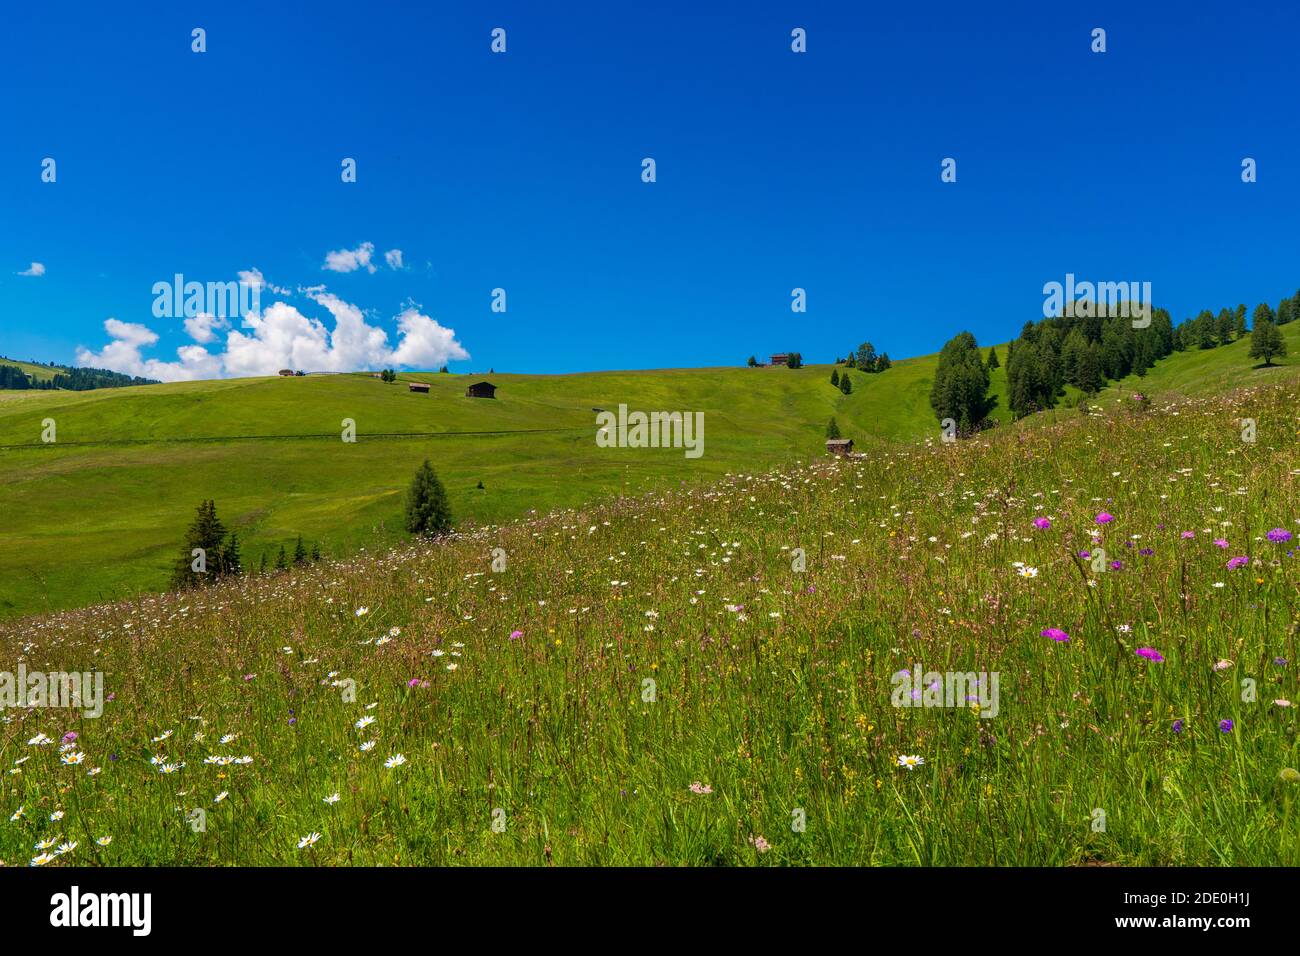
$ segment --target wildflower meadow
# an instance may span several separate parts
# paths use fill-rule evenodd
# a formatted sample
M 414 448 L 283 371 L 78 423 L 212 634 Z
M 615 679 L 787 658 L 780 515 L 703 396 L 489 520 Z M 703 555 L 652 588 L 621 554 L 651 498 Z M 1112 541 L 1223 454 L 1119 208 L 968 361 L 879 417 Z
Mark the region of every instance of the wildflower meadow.
M 8 706 L 0 719 L 0 859 L 7 865 L 236 865 L 1297 865 L 1300 746 L 1296 716 L 1300 390 L 1293 382 L 1211 397 L 1117 405 L 951 443 L 866 443 L 860 457 L 819 459 L 760 474 L 735 471 L 703 486 L 607 499 L 595 505 L 469 529 L 418 545 L 177 593 L 0 622 L 5 657 L 31 671 L 103 674 L 102 716 L 71 706 Z

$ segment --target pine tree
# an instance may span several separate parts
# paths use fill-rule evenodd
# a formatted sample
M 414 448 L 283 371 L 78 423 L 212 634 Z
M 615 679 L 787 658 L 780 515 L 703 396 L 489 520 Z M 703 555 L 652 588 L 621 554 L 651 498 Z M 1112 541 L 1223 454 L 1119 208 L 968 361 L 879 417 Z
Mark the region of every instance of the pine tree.
M 288 564 L 286 552 L 283 544 L 282 543 L 275 564 L 275 569 L 278 571 L 282 571 L 288 569 Z
M 233 531 L 222 550 L 221 574 L 229 576 L 241 574 L 243 570 L 241 554 L 237 534 Z
M 441 534 L 451 530 L 452 520 L 450 506 L 445 489 L 427 459 L 417 471 L 408 491 L 405 508 L 405 526 L 407 531 L 414 534 Z
M 852 390 L 852 386 L 850 378 L 846 373 L 845 375 L 841 377 L 839 385 L 841 392 L 846 395 L 851 394 Z
M 307 563 L 307 553 L 300 534 L 297 539 L 293 559 L 293 564 L 298 567 Z
M 931 405 L 940 421 L 951 417 L 964 431 L 980 426 L 993 406 L 988 397 L 989 374 L 980 355 L 975 337 L 970 332 L 962 332 L 946 343 L 941 351 L 930 396 Z
M 1000 367 L 1000 363 L 996 352 L 996 348 L 991 346 L 989 350 L 986 363 L 986 367 L 990 370 L 996 369 Z
M 881 353 L 876 363 L 876 372 L 882 372 L 887 370 L 891 367 L 892 363 L 887 353 Z
M 214 501 L 206 500 L 197 507 L 195 517 L 186 533 L 184 549 L 174 568 L 171 584 L 172 589 L 184 589 L 204 584 L 220 576 L 222 572 L 223 546 L 226 535 L 225 529 L 217 515 Z M 194 566 L 201 556 L 203 571 L 196 571 Z M 198 557 L 193 553 L 196 549 L 202 552 Z
M 841 434 L 834 416 L 832 416 L 828 424 L 826 431 L 826 439 L 837 439 L 841 437 Z
M 756 367 L 758 363 L 756 358 L 753 354 L 748 358 L 747 365 L 750 367 Z
M 833 368 L 830 379 L 830 383 L 834 386 L 838 387 L 840 378 L 839 374 L 837 369 Z
M 267 559 L 266 552 L 262 551 L 259 567 L 259 574 L 265 574 L 267 567 Z
M 1285 357 L 1287 353 L 1287 347 L 1285 341 L 1273 322 L 1265 318 L 1256 318 L 1251 335 L 1251 345 L 1249 353 L 1249 358 L 1263 358 L 1265 367 L 1271 366 L 1273 357 Z
M 857 367 L 867 372 L 875 372 L 876 364 L 877 359 L 874 347 L 871 342 L 864 342 L 858 347 L 856 355 Z
M 319 542 L 314 542 L 311 554 L 311 561 L 314 563 L 318 562 L 323 558 L 320 549 Z

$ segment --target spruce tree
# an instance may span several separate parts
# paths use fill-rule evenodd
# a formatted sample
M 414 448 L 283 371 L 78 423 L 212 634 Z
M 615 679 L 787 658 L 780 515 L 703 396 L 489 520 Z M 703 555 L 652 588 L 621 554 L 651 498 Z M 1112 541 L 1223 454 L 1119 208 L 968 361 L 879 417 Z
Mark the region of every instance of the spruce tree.
M 286 570 L 288 567 L 287 555 L 283 544 L 282 543 L 275 564 L 275 569 L 278 571 Z
M 838 370 L 833 368 L 830 379 L 830 383 L 834 386 L 838 387 L 840 378 Z
M 311 554 L 311 561 L 314 563 L 319 562 L 322 558 L 319 542 L 314 542 Z
M 826 439 L 837 439 L 841 437 L 841 434 L 834 416 L 832 416 L 828 424 L 826 431 Z
M 851 394 L 852 390 L 852 386 L 850 378 L 846 373 L 845 375 L 841 377 L 839 385 L 841 392 L 846 395 Z
M 307 553 L 300 534 L 297 539 L 292 563 L 296 566 L 300 566 L 307 563 Z
M 222 572 L 223 550 L 226 534 L 224 526 L 217 515 L 214 501 L 206 500 L 197 507 L 195 517 L 186 533 L 184 548 L 174 567 L 171 585 L 172 589 L 184 589 L 204 584 L 220 576 Z M 201 557 L 202 571 L 196 571 L 194 567 Z M 201 556 L 193 555 L 196 549 L 201 550 Z
M 450 530 L 452 522 L 450 506 L 445 489 L 427 459 L 417 471 L 408 490 L 405 507 L 405 526 L 407 531 L 414 534 L 441 534 Z
M 1271 366 L 1273 357 L 1285 357 L 1287 353 L 1287 346 L 1281 334 L 1271 320 L 1260 318 L 1255 321 L 1251 336 L 1251 345 L 1249 353 L 1249 358 L 1263 358 L 1265 367 Z
M 1000 363 L 996 352 L 996 348 L 991 346 L 988 353 L 986 364 L 986 368 L 992 370 L 1000 367 Z

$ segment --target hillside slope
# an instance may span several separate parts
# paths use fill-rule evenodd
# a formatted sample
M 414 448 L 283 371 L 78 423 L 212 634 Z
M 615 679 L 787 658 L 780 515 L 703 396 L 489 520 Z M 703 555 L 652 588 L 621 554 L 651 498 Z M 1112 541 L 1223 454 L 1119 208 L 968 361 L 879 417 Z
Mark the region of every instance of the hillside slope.
M 389 547 L 405 538 L 399 525 L 403 492 L 419 462 L 429 457 L 447 486 L 458 523 L 498 523 L 611 495 L 640 493 L 823 455 L 825 423 L 834 415 L 843 434 L 871 455 L 892 442 L 938 438 L 928 398 L 938 356 L 901 360 L 880 376 L 851 371 L 855 391 L 846 397 L 828 383 L 831 367 L 688 369 L 560 375 L 490 375 L 499 388 L 495 401 L 465 398 L 465 385 L 482 377 L 408 373 L 392 386 L 364 374 L 177 383 L 82 392 L 0 392 L 0 615 L 26 614 L 118 598 L 164 587 L 196 504 L 212 497 L 227 525 L 240 533 L 246 567 L 255 567 L 301 535 L 334 556 Z M 615 409 L 621 403 L 643 411 L 703 411 L 705 419 L 704 455 L 688 460 L 681 449 L 598 448 L 593 408 Z M 1251 372 L 1245 342 L 1201 353 L 1173 355 L 1150 373 L 1140 387 L 1189 390 L 1294 374 L 1291 367 Z M 991 376 L 997 416 L 1006 423 L 1005 345 L 997 346 L 1003 365 Z M 341 441 L 343 419 L 356 421 L 357 443 Z M 40 442 L 44 420 L 55 420 L 57 443 Z M 1294 355 L 1300 355 L 1299 324 L 1285 328 Z M 1127 381 L 1102 396 L 1111 401 L 1135 387 Z M 429 395 L 408 392 L 407 381 L 429 382 Z M 1078 414 L 1064 408 L 1043 419 Z
M 750 469 L 702 488 L 672 490 L 277 575 L 253 575 L 224 586 L 0 624 L 0 653 L 34 671 L 96 671 L 103 675 L 102 718 L 82 720 L 58 707 L 13 708 L 0 731 L 0 865 L 775 865 L 1280 865 L 1300 864 L 1297 798 L 1297 555 L 1295 383 L 1149 409 L 1121 408 L 1024 429 L 1001 428 L 959 444 L 903 445 L 854 461 L 827 459 L 770 473 Z M 1258 442 L 1242 443 L 1236 421 L 1257 419 Z M 202 830 L 185 825 L 199 807 L 207 813 Z

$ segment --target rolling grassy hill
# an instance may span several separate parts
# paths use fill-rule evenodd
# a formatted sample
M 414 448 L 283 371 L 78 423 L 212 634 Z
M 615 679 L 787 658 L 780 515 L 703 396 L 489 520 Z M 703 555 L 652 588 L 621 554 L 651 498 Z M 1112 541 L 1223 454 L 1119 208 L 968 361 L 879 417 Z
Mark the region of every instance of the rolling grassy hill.
M 37 381 L 47 381 L 52 379 L 57 372 L 61 371 L 61 367 L 54 367 L 20 361 L 0 356 L 0 365 L 6 365 L 16 367 L 31 378 Z
M 899 443 L 868 456 L 741 472 L 699 488 L 678 488 L 271 575 L 251 575 L 209 588 L 0 623 L 0 655 L 35 672 L 95 672 L 103 684 L 80 708 L 14 705 L 0 725 L 0 865 L 635 865 L 1294 866 L 1300 862 L 1297 616 L 1300 611 L 1295 381 L 1223 395 L 1068 415 L 1034 428 L 998 428 L 963 443 Z M 271 443 L 240 443 L 255 474 Z M 1257 442 L 1243 442 L 1236 423 L 1246 415 L 1260 422 Z M 370 468 L 403 443 L 370 441 Z M 261 496 L 278 521 L 275 487 Z
M 562 375 L 491 375 L 499 387 L 497 400 L 466 399 L 464 385 L 480 377 L 406 373 L 392 386 L 364 374 L 206 381 L 80 392 L 0 392 L 0 615 L 26 614 L 114 599 L 164 588 L 197 503 L 212 497 L 225 523 L 240 534 L 247 568 L 301 536 L 335 556 L 390 547 L 405 538 L 400 528 L 402 495 L 416 467 L 427 456 L 447 487 L 458 524 L 491 524 L 618 494 L 633 494 L 716 479 L 730 472 L 767 468 L 822 455 L 825 425 L 833 414 L 843 434 L 871 454 L 892 442 L 936 439 L 938 432 L 928 401 L 937 355 L 897 361 L 884 375 L 850 372 L 855 390 L 847 397 L 829 384 L 830 367 L 687 369 Z M 688 460 L 680 449 L 604 449 L 596 447 L 593 407 L 613 409 L 621 403 L 642 411 L 704 411 L 704 455 Z M 1173 355 L 1145 377 L 1107 391 L 1103 400 L 1141 390 L 1189 393 L 1291 375 L 1291 367 L 1252 371 L 1245 341 L 1214 350 Z M 1007 423 L 1005 345 L 999 345 L 1003 365 L 991 377 L 997 417 Z M 1300 355 L 1300 325 L 1284 327 L 1293 355 Z M 57 443 L 40 442 L 43 420 L 56 422 Z M 357 442 L 341 441 L 342 420 L 356 421 Z M 430 395 L 410 393 L 405 382 L 429 381 Z M 1039 419 L 1075 414 L 1064 409 Z

